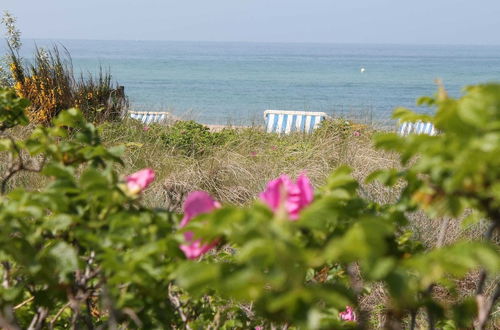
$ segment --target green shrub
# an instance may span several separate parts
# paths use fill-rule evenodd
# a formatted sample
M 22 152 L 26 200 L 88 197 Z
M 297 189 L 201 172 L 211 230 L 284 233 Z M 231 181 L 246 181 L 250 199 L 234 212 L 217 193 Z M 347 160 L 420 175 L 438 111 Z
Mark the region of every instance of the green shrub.
M 24 110 L 29 104 L 29 100 L 18 98 L 13 90 L 9 89 L 4 89 L 0 88 L 0 109 L 3 109 L 0 113 L 0 132 L 18 125 L 24 125 L 28 124 L 28 119 L 25 115 Z
M 370 178 L 391 186 L 402 181 L 405 187 L 392 204 L 376 203 L 360 194 L 360 186 L 346 167 L 339 167 L 314 194 L 305 175 L 295 183 L 283 176 L 269 184 L 264 195 L 244 207 L 221 205 L 204 193 L 186 203 L 184 218 L 165 210 L 143 207 L 142 191 L 151 183 L 153 171 L 146 169 L 147 179 L 120 178 L 116 170 L 122 165 L 123 147 L 104 147 L 98 130 L 76 109 L 62 110 L 49 126 L 36 127 L 27 139 L 17 140 L 10 133 L 16 124 L 27 124 L 23 112 L 28 102 L 15 97 L 12 92 L 0 90 L 0 154 L 8 163 L 0 177 L 0 322 L 5 328 L 150 328 L 197 329 L 269 328 L 314 329 L 369 328 L 373 312 L 363 301 L 372 290 L 381 290 L 376 306 L 384 305 L 384 329 L 423 328 L 484 328 L 494 316 L 499 291 L 500 253 L 494 240 L 499 224 L 500 85 L 481 85 L 468 88 L 464 96 L 457 100 L 442 96 L 420 100 L 438 107 L 436 116 L 422 116 L 400 108 L 395 115 L 404 120 L 430 120 L 440 129 L 441 135 L 398 137 L 394 133 L 376 137 L 376 145 L 399 154 L 404 167 L 375 172 Z M 490 221 L 485 240 L 460 241 L 426 250 L 407 228 L 408 216 L 419 211 L 428 212 L 432 217 L 469 215 L 466 224 L 485 216 Z M 202 145 L 218 146 L 232 142 L 233 133 L 214 134 L 201 125 L 189 122 L 173 125 L 183 152 L 199 151 Z M 10 186 L 9 181 L 25 171 L 39 174 L 47 184 L 39 188 Z M 456 290 L 458 284 L 472 272 L 480 271 L 474 293 L 464 296 Z M 354 308 L 358 316 L 356 322 L 342 321 L 339 314 L 347 305 Z M 491 291 L 486 289 L 486 279 L 491 279 Z M 425 314 L 425 324 L 418 318 Z M 270 135 L 272 141 L 283 140 Z
M 162 138 L 166 146 L 174 149 L 180 153 L 189 156 L 199 156 L 208 152 L 215 147 L 221 146 L 230 141 L 235 136 L 236 132 L 230 129 L 224 129 L 219 132 L 212 132 L 207 126 L 197 123 L 194 121 L 177 121 L 167 129 Z

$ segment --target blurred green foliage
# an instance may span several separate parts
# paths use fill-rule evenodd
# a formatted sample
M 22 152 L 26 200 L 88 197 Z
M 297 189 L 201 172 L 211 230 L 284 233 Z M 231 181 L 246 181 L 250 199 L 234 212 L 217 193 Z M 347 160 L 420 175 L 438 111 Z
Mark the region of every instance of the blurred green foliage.
M 160 209 L 149 209 L 141 205 L 141 195 L 127 193 L 125 182 L 117 174 L 123 147 L 103 147 L 98 130 L 75 109 L 63 110 L 48 127 L 36 127 L 25 140 L 16 140 L 8 133 L 12 127 L 28 123 L 23 111 L 29 104 L 5 89 L 0 91 L 0 152 L 10 163 L 6 173 L 0 173 L 2 192 L 0 196 L 0 320 L 4 327 L 107 328 L 242 329 L 280 326 L 296 329 L 370 328 L 373 311 L 361 302 L 375 289 L 383 288 L 384 328 L 395 329 L 415 326 L 416 315 L 426 312 L 429 328 L 450 329 L 486 325 L 483 314 L 491 314 L 495 301 L 485 294 L 481 277 L 494 278 L 500 274 L 500 256 L 497 245 L 488 240 L 459 242 L 429 250 L 413 238 L 406 216 L 421 209 L 434 216 L 472 214 L 467 221 L 487 217 L 491 223 L 486 238 L 492 238 L 498 228 L 500 191 L 500 85 L 481 85 L 468 88 L 461 99 L 449 99 L 442 89 L 435 98 L 424 98 L 419 102 L 438 107 L 435 116 L 424 116 L 399 108 L 394 115 L 404 121 L 431 120 L 441 133 L 437 136 L 414 135 L 404 138 L 391 134 L 378 135 L 376 145 L 401 154 L 402 169 L 387 169 L 373 173 L 368 180 L 379 180 L 390 186 L 401 182 L 405 187 L 394 204 L 379 204 L 360 196 L 358 182 L 352 177 L 350 168 L 339 167 L 317 191 L 313 202 L 303 210 L 298 221 L 290 221 L 258 201 L 244 207 L 226 205 L 210 213 L 197 216 L 182 230 L 177 229 L 180 216 Z M 212 132 L 205 126 L 191 122 L 177 122 L 162 137 L 164 143 L 186 155 L 195 156 L 231 141 L 233 131 Z M 220 248 L 195 261 L 186 260 L 179 248 L 186 230 L 204 242 L 218 240 Z M 22 171 L 38 172 L 49 183 L 40 190 L 9 186 L 9 180 Z M 456 290 L 458 281 L 477 269 L 482 272 L 477 284 L 477 296 L 462 297 Z M 349 304 L 359 314 L 356 322 L 341 321 L 339 315 Z M 446 292 L 448 299 L 444 300 L 434 293 L 437 288 Z

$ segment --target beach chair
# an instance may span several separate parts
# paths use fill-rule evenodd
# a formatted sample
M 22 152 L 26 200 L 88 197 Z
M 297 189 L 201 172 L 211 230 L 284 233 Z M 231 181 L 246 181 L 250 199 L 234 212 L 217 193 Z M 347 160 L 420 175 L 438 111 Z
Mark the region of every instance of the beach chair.
M 264 117 L 266 128 L 266 132 L 271 133 L 288 134 L 294 131 L 310 133 L 319 126 L 320 122 L 329 117 L 326 113 L 322 112 L 295 111 L 285 110 L 266 110 L 264 113 Z
M 432 136 L 437 135 L 438 131 L 437 131 L 432 123 L 428 122 L 423 122 L 419 121 L 414 123 L 410 122 L 403 122 L 400 126 L 398 130 L 398 135 L 403 136 L 407 136 L 410 134 L 424 134 Z
M 169 115 L 169 113 L 165 112 L 152 112 L 132 111 L 128 111 L 128 115 L 133 119 L 139 120 L 140 121 L 145 124 L 157 123 L 165 121 Z

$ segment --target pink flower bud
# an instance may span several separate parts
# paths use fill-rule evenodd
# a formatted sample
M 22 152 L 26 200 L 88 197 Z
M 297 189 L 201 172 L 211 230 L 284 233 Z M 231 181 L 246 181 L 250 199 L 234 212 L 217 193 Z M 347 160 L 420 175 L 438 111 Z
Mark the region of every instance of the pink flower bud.
M 150 168 L 146 168 L 130 175 L 125 178 L 128 190 L 132 193 L 136 194 L 142 191 L 148 187 L 150 183 L 154 181 L 155 176 L 155 172 Z
M 347 321 L 355 322 L 357 319 L 356 314 L 353 309 L 349 306 L 347 306 L 345 311 L 339 313 L 340 320 Z
M 210 195 L 202 191 L 194 191 L 189 194 L 185 201 L 183 206 L 184 216 L 180 224 L 180 228 L 185 227 L 192 219 L 201 214 L 208 213 L 216 209 L 221 207 L 219 203 L 213 199 Z M 201 240 L 194 240 L 194 233 L 189 231 L 183 234 L 187 244 L 180 245 L 180 248 L 188 259 L 195 259 L 206 253 L 211 249 L 217 245 L 217 241 L 212 242 L 209 244 L 202 244 Z
M 299 216 L 300 211 L 312 202 L 314 195 L 313 188 L 308 178 L 305 174 L 301 174 L 294 184 L 287 175 L 282 175 L 278 178 L 269 182 L 267 185 L 266 190 L 260 194 L 260 199 L 264 202 L 276 213 L 280 208 L 284 208 L 289 216 L 290 220 L 297 220 Z

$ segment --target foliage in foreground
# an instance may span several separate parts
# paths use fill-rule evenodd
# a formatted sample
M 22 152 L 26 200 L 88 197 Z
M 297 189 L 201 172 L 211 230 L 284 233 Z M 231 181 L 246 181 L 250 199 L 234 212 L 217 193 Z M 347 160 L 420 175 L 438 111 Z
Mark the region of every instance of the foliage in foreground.
M 407 229 L 407 214 L 422 209 L 433 216 L 471 214 L 468 223 L 485 216 L 491 222 L 486 238 L 493 238 L 499 227 L 500 147 L 500 85 L 471 86 L 460 100 L 451 99 L 440 93 L 437 99 L 425 98 L 420 101 L 438 106 L 436 116 L 424 117 L 399 109 L 395 115 L 405 120 L 431 120 L 442 133 L 437 137 L 415 136 L 401 138 L 391 134 L 377 137 L 378 146 L 400 153 L 406 169 L 376 172 L 370 177 L 391 185 L 401 180 L 407 185 L 395 204 L 377 204 L 358 195 L 358 184 L 350 175 L 349 168 L 339 167 L 313 196 L 303 176 L 295 183 L 284 177 L 271 182 L 260 198 L 247 207 L 222 206 L 208 197 L 186 201 L 184 218 L 163 210 L 146 208 L 141 205 L 141 192 L 153 178 L 150 170 L 120 180 L 116 170 L 121 163 L 121 147 L 105 148 L 95 127 L 87 122 L 77 109 L 62 111 L 49 127 L 38 127 L 26 140 L 14 140 L 8 133 L 12 127 L 28 123 L 22 111 L 28 104 L 9 91 L 0 92 L 0 151 L 11 155 L 11 166 L 1 175 L 0 220 L 0 253 L 2 285 L 0 289 L 0 325 L 4 327 L 48 327 L 218 328 L 286 327 L 316 329 L 347 328 L 369 328 L 372 312 L 360 302 L 377 285 L 383 284 L 387 294 L 384 327 L 389 329 L 414 328 L 419 314 L 426 313 L 429 327 L 485 328 L 499 292 L 485 292 L 485 281 L 500 274 L 500 259 L 497 246 L 488 241 L 464 241 L 426 251 Z M 40 172 L 50 183 L 42 189 L 33 191 L 21 187 L 7 192 L 7 182 L 21 171 Z M 459 297 L 454 289 L 458 281 L 474 270 L 481 270 L 475 297 Z M 357 313 L 356 323 L 341 319 L 347 305 Z M 437 289 L 446 291 L 453 298 L 442 302 L 433 293 Z

